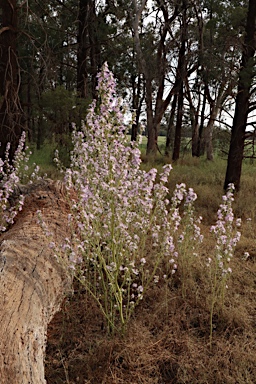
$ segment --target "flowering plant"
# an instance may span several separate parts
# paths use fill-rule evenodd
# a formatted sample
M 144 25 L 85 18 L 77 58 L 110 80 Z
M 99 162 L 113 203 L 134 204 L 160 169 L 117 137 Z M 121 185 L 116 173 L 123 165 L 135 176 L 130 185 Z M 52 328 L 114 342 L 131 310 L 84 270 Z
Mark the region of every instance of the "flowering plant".
M 140 151 L 137 143 L 130 143 L 127 137 L 127 129 L 124 123 L 126 111 L 120 99 L 116 97 L 115 81 L 106 63 L 98 77 L 98 102 L 93 101 L 87 115 L 86 121 L 82 126 L 82 131 L 73 133 L 74 148 L 71 158 L 71 165 L 65 175 L 65 182 L 69 191 L 76 191 L 77 198 L 72 200 L 70 222 L 75 229 L 72 244 L 67 241 L 64 247 L 69 254 L 70 267 L 80 272 L 78 277 L 97 301 L 107 319 L 109 331 L 115 330 L 117 322 L 121 322 L 121 329 L 124 329 L 135 307 L 139 303 L 152 281 L 158 283 L 160 276 L 159 264 L 163 258 L 171 259 L 175 248 L 173 242 L 174 221 L 170 219 L 170 213 L 167 208 L 170 202 L 167 197 L 169 191 L 166 185 L 172 165 L 165 165 L 156 184 L 157 169 L 152 169 L 148 172 L 140 169 Z
M 198 258 L 198 253 L 199 247 L 203 240 L 203 235 L 201 234 L 200 225 L 202 218 L 201 216 L 195 217 L 194 203 L 197 199 L 197 195 L 192 188 L 186 189 L 186 184 L 182 183 L 177 185 L 172 198 L 172 205 L 170 211 L 170 216 L 174 223 L 175 242 L 176 250 L 175 255 L 179 255 L 178 264 L 179 273 L 182 287 L 182 297 L 185 298 L 188 287 L 189 289 L 190 278 L 193 277 L 193 267 L 198 263 L 194 260 Z M 183 215 L 180 214 L 180 206 L 183 202 Z
M 15 189 L 21 182 L 26 182 L 31 183 L 35 180 L 39 179 L 38 173 L 40 168 L 35 164 L 33 164 L 33 169 L 31 174 L 29 171 L 28 163 L 31 153 L 25 143 L 26 139 L 26 134 L 23 132 L 11 163 L 9 156 L 10 148 L 10 143 L 7 144 L 5 152 L 5 158 L 0 160 L 0 232 L 5 232 L 9 225 L 13 224 L 15 217 L 20 210 L 21 212 L 24 201 L 24 196 L 19 195 L 15 204 L 10 204 L 10 199 L 11 199 Z
M 13 223 L 14 218 L 17 214 L 22 208 L 24 200 L 23 195 L 19 196 L 19 198 L 17 202 L 14 206 L 10 206 L 9 200 L 11 196 L 14 191 L 15 186 L 20 182 L 20 175 L 21 169 L 23 165 L 27 158 L 23 150 L 25 145 L 25 131 L 21 137 L 12 164 L 9 159 L 10 143 L 7 144 L 5 152 L 5 156 L 4 160 L 0 159 L 0 225 L 0 231 L 3 232 L 7 229 L 8 225 Z
M 217 213 L 217 219 L 216 224 L 211 227 L 211 231 L 215 238 L 214 258 L 208 257 L 207 264 L 209 271 L 209 278 L 211 286 L 210 317 L 210 344 L 211 344 L 213 328 L 213 315 L 215 306 L 219 302 L 223 307 L 224 303 L 225 292 L 228 287 L 227 282 L 232 271 L 230 266 L 230 262 L 233 256 L 235 248 L 242 234 L 237 230 L 241 225 L 241 219 L 235 220 L 232 207 L 232 203 L 234 200 L 234 185 L 230 183 L 226 194 L 222 196 L 222 202 Z

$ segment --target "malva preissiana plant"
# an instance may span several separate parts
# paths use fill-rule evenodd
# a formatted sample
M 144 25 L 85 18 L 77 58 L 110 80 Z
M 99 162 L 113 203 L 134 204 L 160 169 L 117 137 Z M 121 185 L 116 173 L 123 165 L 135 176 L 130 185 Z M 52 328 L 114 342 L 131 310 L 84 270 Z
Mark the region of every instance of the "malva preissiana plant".
M 78 132 L 74 128 L 73 137 L 73 149 L 70 168 L 65 171 L 65 182 L 68 190 L 76 192 L 77 198 L 71 201 L 70 223 L 74 229 L 72 241 L 68 239 L 63 247 L 69 255 L 70 267 L 75 270 L 75 274 L 97 301 L 107 320 L 109 331 L 124 330 L 134 309 L 143 298 L 150 285 L 176 273 L 178 254 L 174 244 L 174 234 L 178 230 L 181 219 L 178 207 L 185 198 L 184 206 L 190 211 L 196 196 L 192 190 L 186 191 L 185 187 L 178 186 L 172 201 L 168 199 L 169 191 L 166 185 L 172 165 L 165 165 L 156 182 L 157 172 L 154 168 L 147 172 L 141 169 L 140 151 L 137 143 L 130 143 L 127 133 L 126 118 L 126 109 L 121 100 L 116 95 L 116 85 L 112 74 L 105 63 L 98 77 L 98 101 L 94 100 L 89 108 L 86 120 L 82 125 L 82 130 Z M 201 237 L 199 228 L 188 213 L 188 218 L 196 243 Z M 163 262 L 167 267 L 162 271 Z
M 234 185 L 230 184 L 225 195 L 222 196 L 222 202 L 217 213 L 217 219 L 216 224 L 211 227 L 210 230 L 215 239 L 215 245 L 213 257 L 208 257 L 207 262 L 211 292 L 210 293 L 210 345 L 212 344 L 213 324 L 213 316 L 215 308 L 218 303 L 221 309 L 224 304 L 224 299 L 226 290 L 228 287 L 228 281 L 232 272 L 232 268 L 229 266 L 233 257 L 235 248 L 242 235 L 238 229 L 241 225 L 241 219 L 235 219 L 232 207 L 232 204 L 234 200 Z
M 198 261 L 199 244 L 204 240 L 200 230 L 201 217 L 195 217 L 194 203 L 197 197 L 192 188 L 187 189 L 184 183 L 177 185 L 171 199 L 167 186 L 171 165 L 165 165 L 158 176 L 155 168 L 147 172 L 141 169 L 140 145 L 129 140 L 125 105 L 116 94 L 116 86 L 113 75 L 105 63 L 98 77 L 98 99 L 93 101 L 79 132 L 74 125 L 72 141 L 74 148 L 71 155 L 71 165 L 65 172 L 64 181 L 68 192 L 70 207 L 69 221 L 72 228 L 72 238 L 67 238 L 61 248 L 52 241 L 50 245 L 53 249 L 56 257 L 60 260 L 60 254 L 66 253 L 69 268 L 77 279 L 81 282 L 98 303 L 106 319 L 109 333 L 125 331 L 128 322 L 136 307 L 146 295 L 148 288 L 162 280 L 168 282 L 178 270 L 182 288 L 182 297 L 186 298 L 189 278 L 193 278 L 193 267 Z M 218 254 L 229 255 L 236 241 L 230 242 L 229 237 L 231 222 L 228 218 L 231 209 L 224 204 L 218 214 L 221 221 L 221 211 L 226 212 L 223 226 L 228 235 L 227 241 L 223 241 L 224 232 L 219 231 L 220 221 L 211 230 L 216 234 L 216 250 Z M 210 293 L 215 305 L 217 284 Z M 210 269 L 210 285 L 214 284 L 212 278 L 215 272 L 211 264 Z M 218 281 L 218 286 L 230 271 L 228 268 Z M 230 191 L 223 198 L 225 202 L 230 202 Z
M 24 202 L 24 198 L 22 195 L 18 196 L 16 203 L 13 205 L 10 204 L 10 200 L 16 186 L 22 182 L 25 183 L 31 183 L 39 178 L 38 176 L 39 168 L 35 163 L 34 165 L 34 169 L 31 174 L 28 165 L 28 163 L 31 153 L 26 145 L 26 134 L 23 132 L 20 139 L 12 161 L 10 161 L 9 153 L 10 151 L 10 143 L 7 144 L 5 151 L 5 158 L 0 160 L 0 232 L 6 231 L 9 226 L 13 224 L 15 217 L 20 210 L 21 212 Z

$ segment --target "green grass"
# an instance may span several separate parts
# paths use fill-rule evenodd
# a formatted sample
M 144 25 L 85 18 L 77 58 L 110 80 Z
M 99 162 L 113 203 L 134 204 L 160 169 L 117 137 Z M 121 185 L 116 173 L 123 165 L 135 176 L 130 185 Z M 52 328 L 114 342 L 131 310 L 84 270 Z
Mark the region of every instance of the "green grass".
M 226 164 L 225 160 L 218 158 L 213 162 L 209 162 L 203 158 L 192 158 L 191 155 L 183 155 L 180 160 L 173 165 L 169 181 L 169 187 L 170 191 L 174 190 L 176 184 L 184 183 L 189 187 L 193 188 L 198 195 L 198 199 L 196 203 L 196 209 L 204 217 L 205 223 L 213 222 L 223 191 L 223 186 Z M 39 151 L 35 148 L 31 148 L 33 153 L 29 161 L 29 166 L 36 162 L 40 167 L 40 177 L 47 173 L 47 177 L 54 179 L 60 178 L 61 176 L 53 160 L 56 147 L 56 143 L 46 143 Z M 148 170 L 153 167 L 158 169 L 159 174 L 163 165 L 172 161 L 164 156 L 162 156 L 158 153 L 156 158 L 153 161 L 142 154 L 143 159 L 142 168 Z M 247 161 L 244 166 L 244 170 L 242 178 L 242 192 L 244 187 L 248 190 L 254 191 L 254 185 L 253 178 L 255 166 L 251 165 Z M 246 215 L 252 214 L 253 208 L 246 204 Z M 159 136 L 159 145 L 165 144 L 165 137 Z M 143 153 L 146 147 L 146 137 L 143 137 L 142 148 Z M 241 214 L 241 204 L 237 204 L 238 213 Z M 243 216 L 245 210 L 243 208 Z
M 164 155 L 165 151 L 166 141 L 166 137 L 164 136 L 158 136 L 158 140 L 157 141 L 158 147 L 162 155 Z M 146 136 L 142 136 L 142 142 L 140 146 L 141 151 L 144 156 L 146 152 L 147 142 L 147 138 Z M 187 144 L 189 140 L 189 139 L 184 138 L 183 140 L 182 138 L 181 152 L 181 156 L 183 156 L 186 151 L 185 150 Z
M 222 194 L 226 168 L 226 162 L 223 158 L 217 157 L 212 163 L 203 158 L 193 158 L 188 153 L 180 158 L 180 160 L 173 165 L 173 169 L 170 176 L 169 185 L 170 191 L 174 190 L 176 184 L 184 183 L 189 187 L 193 188 L 198 195 L 198 199 L 196 203 L 196 210 L 205 218 L 206 222 L 212 222 L 219 204 Z M 255 216 L 255 209 L 253 201 L 255 190 L 256 161 L 245 160 L 243 164 L 243 168 L 241 180 L 241 188 L 235 203 L 235 208 L 237 215 L 246 218 Z M 53 160 L 56 147 L 56 143 L 46 143 L 39 151 L 35 148 L 31 148 L 33 153 L 29 161 L 29 166 L 36 162 L 40 167 L 40 175 L 42 176 L 46 173 L 49 178 L 56 179 L 61 177 L 59 172 Z M 172 161 L 164 156 L 162 156 L 158 153 L 155 160 L 148 159 L 142 154 L 143 163 L 141 168 L 148 170 L 154 167 L 160 172 L 163 165 Z M 157 143 L 164 145 L 166 137 L 160 136 Z M 146 137 L 143 137 L 142 148 L 142 153 L 146 147 Z M 66 162 L 66 158 L 68 150 L 64 150 L 66 152 L 64 161 Z M 244 196 L 245 198 L 240 198 L 239 196 Z
M 39 150 L 34 146 L 30 146 L 30 150 L 32 151 L 32 155 L 30 157 L 28 164 L 32 169 L 33 165 L 33 164 L 37 164 L 40 168 L 39 175 L 42 176 L 46 174 L 48 178 L 54 179 L 54 180 L 59 178 L 60 176 L 59 172 L 54 162 L 54 155 L 56 148 L 56 144 L 54 143 L 45 143 Z

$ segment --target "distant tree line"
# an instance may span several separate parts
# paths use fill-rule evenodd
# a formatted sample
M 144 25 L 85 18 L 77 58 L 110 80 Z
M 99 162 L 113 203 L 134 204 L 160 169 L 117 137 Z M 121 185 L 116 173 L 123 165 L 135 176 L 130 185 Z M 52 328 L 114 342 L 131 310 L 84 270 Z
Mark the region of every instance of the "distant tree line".
M 96 74 L 106 60 L 118 81 L 119 92 L 128 102 L 135 115 L 132 127 L 132 140 L 136 140 L 141 120 L 145 119 L 147 130 L 147 155 L 155 156 L 158 150 L 157 140 L 162 122 L 166 121 L 166 139 L 165 154 L 175 161 L 179 159 L 180 154 L 182 130 L 186 120 L 190 124 L 192 156 L 206 156 L 209 161 L 214 158 L 213 135 L 217 125 L 226 124 L 225 117 L 230 115 L 231 127 L 231 137 L 225 187 L 232 181 L 239 190 L 246 127 L 256 106 L 255 93 L 255 33 L 256 3 L 252 0 L 189 0 L 104 0 L 52 0 L 45 2 L 37 0 L 0 0 L 0 143 L 0 157 L 4 156 L 6 143 L 10 141 L 15 149 L 21 133 L 25 128 L 30 139 L 40 148 L 46 138 L 67 145 L 72 121 L 77 124 L 86 117 L 86 108 L 93 98 L 97 98 Z

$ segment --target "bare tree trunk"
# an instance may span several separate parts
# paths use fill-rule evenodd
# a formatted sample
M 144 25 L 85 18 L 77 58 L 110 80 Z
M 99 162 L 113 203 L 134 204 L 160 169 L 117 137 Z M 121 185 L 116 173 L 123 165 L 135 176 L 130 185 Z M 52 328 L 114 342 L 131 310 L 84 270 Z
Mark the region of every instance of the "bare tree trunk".
M 154 120 L 153 106 L 152 93 L 152 87 L 151 80 L 145 79 L 146 85 L 146 104 L 147 126 L 147 148 L 146 153 L 151 156 L 155 156 L 157 152 L 157 140 L 158 136 L 157 127 Z
M 152 77 L 149 70 L 148 71 L 148 66 L 144 57 L 141 46 L 139 32 L 139 26 L 141 15 L 146 4 L 148 0 L 142 0 L 140 7 L 138 9 L 136 0 L 133 0 L 133 3 L 135 11 L 135 16 L 133 24 L 134 32 L 134 39 L 135 47 L 138 57 L 138 61 L 141 73 L 143 73 L 145 81 L 145 97 L 146 103 L 147 125 L 147 133 L 148 137 L 147 146 L 147 155 L 156 155 L 157 151 L 157 136 L 158 138 L 157 126 L 155 123 L 154 119 L 152 93 L 153 95 L 152 82 Z
M 180 152 L 181 138 L 182 128 L 183 108 L 183 100 L 184 96 L 183 91 L 183 82 L 182 82 L 178 97 L 177 119 L 176 124 L 175 131 L 175 135 L 173 152 L 172 159 L 173 161 L 177 161 L 179 158 Z
M 97 74 L 101 65 L 101 57 L 100 42 L 98 36 L 98 28 L 99 28 L 96 10 L 95 0 L 79 0 L 78 31 L 77 40 L 78 44 L 77 59 L 77 91 L 79 96 L 83 98 L 91 97 L 96 99 L 97 95 L 96 87 L 97 85 Z
M 99 23 L 97 19 L 95 1 L 92 1 L 90 5 L 89 14 L 90 14 L 89 19 L 90 21 L 88 25 L 88 34 L 90 46 L 90 63 L 91 69 L 90 67 L 91 75 L 91 90 L 92 98 L 95 99 L 97 98 L 97 75 L 102 63 L 101 62 L 101 49 L 98 34 Z
M 12 144 L 10 152 L 10 158 L 12 158 L 14 154 L 19 141 L 22 129 L 21 124 L 21 118 L 22 114 L 18 92 L 19 92 L 19 72 L 18 61 L 16 53 L 17 21 L 17 0 L 0 0 L 1 27 L 0 36 L 0 144 L 0 157 L 3 159 L 6 145 L 9 141 Z
M 205 87 L 203 97 L 202 108 L 200 118 L 199 132 L 198 136 L 197 151 L 196 150 L 197 154 L 196 156 L 199 157 L 203 155 L 204 155 L 205 147 L 203 137 L 204 139 L 204 129 L 205 113 L 207 97 L 206 94 L 206 85 Z
M 233 122 L 228 160 L 224 188 L 227 189 L 229 184 L 233 183 L 236 189 L 239 191 L 244 147 L 244 139 L 249 108 L 250 90 L 252 84 L 252 80 L 255 72 L 255 62 L 254 57 L 256 49 L 256 4 L 255 0 L 249 0 L 247 19 L 243 49 L 242 61 L 239 75 L 238 90 L 236 101 L 235 114 Z
M 214 125 L 218 114 L 220 109 L 221 97 L 222 95 L 220 90 L 220 93 L 218 97 L 216 102 L 212 102 L 210 115 L 204 134 L 204 141 L 206 152 L 206 156 L 208 161 L 213 161 L 214 156 L 213 151 L 213 145 L 212 141 Z
M 186 52 L 187 30 L 187 18 L 186 14 L 187 8 L 187 0 L 183 0 L 182 5 L 183 8 L 182 13 L 182 27 L 180 39 L 181 39 L 181 45 L 179 51 L 179 56 L 177 70 L 176 81 L 178 85 L 179 83 L 178 90 L 178 98 L 177 119 L 176 124 L 174 144 L 173 153 L 172 157 L 173 161 L 177 161 L 179 159 L 181 139 L 182 123 L 183 116 L 184 92 L 183 88 L 184 86 L 184 81 L 186 77 L 187 73 L 186 68 Z
M 139 128 L 139 121 L 141 113 L 142 107 L 143 102 L 145 98 L 145 82 L 141 75 L 139 73 L 137 84 L 136 81 L 136 76 L 132 76 L 132 91 L 133 89 L 132 96 L 132 108 L 134 112 L 135 110 L 135 120 L 132 124 L 131 135 L 131 141 L 136 141 L 137 139 L 138 132 Z
M 187 76 L 185 80 L 186 94 L 189 103 L 190 111 L 190 117 L 192 132 L 192 157 L 197 156 L 197 150 L 199 138 L 199 114 L 201 102 L 200 92 L 198 92 L 197 105 L 197 107 L 194 106 L 193 101 L 191 95 L 191 93 L 188 82 Z
M 212 161 L 213 161 L 214 157 L 213 150 L 213 146 L 212 142 L 213 130 L 215 121 L 216 120 L 211 117 L 210 117 L 207 125 L 205 131 L 205 136 L 204 143 L 205 141 L 206 154 L 207 160 Z
M 87 0 L 79 0 L 78 30 L 77 41 L 78 42 L 77 61 L 77 91 L 79 96 L 83 98 L 87 97 L 88 95 L 87 83 L 88 79 L 88 73 L 87 69 L 88 63 L 87 63 L 89 52 L 88 29 L 88 23 L 90 22 L 88 19 L 89 14 L 88 9 L 89 5 Z
M 172 106 L 168 124 L 166 138 L 165 156 L 169 156 L 170 154 L 171 147 L 171 143 L 174 127 L 174 120 L 176 108 L 177 100 L 178 98 L 176 93 L 173 98 Z
M 42 61 L 39 72 L 39 81 L 36 93 L 38 101 L 38 105 L 40 108 L 40 112 L 37 121 L 37 129 L 36 142 L 37 150 L 40 150 L 44 140 L 44 134 L 43 123 L 44 125 L 43 112 L 41 102 L 42 95 L 44 91 L 45 85 L 45 81 L 46 73 L 45 69 L 46 69 L 44 64 Z
M 46 336 L 47 326 L 54 314 L 58 311 L 65 294 L 71 285 L 71 279 L 63 262 L 58 262 L 49 246 L 50 238 L 46 236 L 38 222 L 37 209 L 41 210 L 45 221 L 53 235 L 55 242 L 61 244 L 64 238 L 68 235 L 67 214 L 67 204 L 60 184 L 43 182 L 39 185 L 29 187 L 22 192 L 26 195 L 24 209 L 18 216 L 16 222 L 11 229 L 0 237 L 0 305 L 1 309 L 0 316 L 0 382 L 4 384 L 45 384 L 44 373 L 44 358 L 46 343 Z

